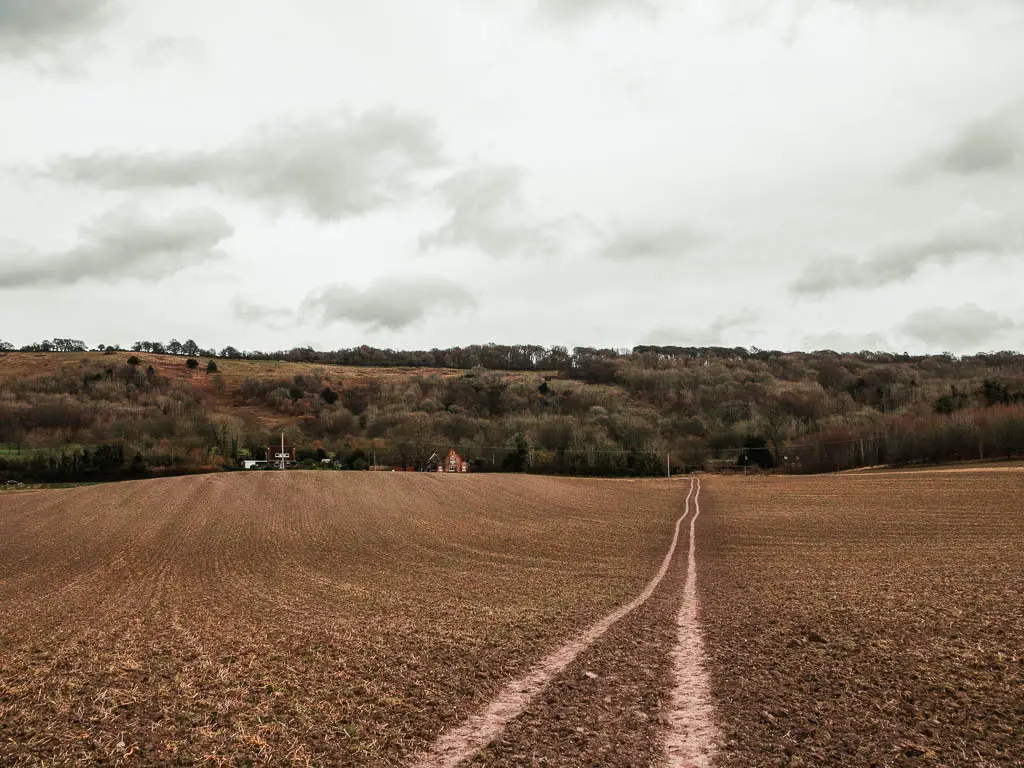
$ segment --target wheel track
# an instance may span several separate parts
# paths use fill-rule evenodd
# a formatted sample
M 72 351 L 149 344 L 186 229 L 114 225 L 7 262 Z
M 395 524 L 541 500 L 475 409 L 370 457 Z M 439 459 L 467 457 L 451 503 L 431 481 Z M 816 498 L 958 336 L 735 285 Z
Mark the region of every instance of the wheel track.
M 714 723 L 710 692 L 710 684 L 698 615 L 695 525 L 700 515 L 700 478 L 696 482 L 696 492 L 693 496 L 694 514 L 690 519 L 687 573 L 682 603 L 677 618 L 677 642 L 672 654 L 675 685 L 670 698 L 671 707 L 666 717 L 668 727 L 665 739 L 666 763 L 669 768 L 706 768 L 711 765 L 720 736 Z
M 684 512 L 676 521 L 670 546 L 657 572 L 638 596 L 615 610 L 568 642 L 553 651 L 524 675 L 509 682 L 484 710 L 470 717 L 461 725 L 441 735 L 426 752 L 416 755 L 411 764 L 415 768 L 455 768 L 487 745 L 501 734 L 509 722 L 520 715 L 534 698 L 561 672 L 615 624 L 647 602 L 663 580 L 671 564 L 677 547 L 681 525 L 689 513 L 689 502 L 695 486 L 692 478 Z M 691 553 L 693 548 L 693 527 L 691 523 Z

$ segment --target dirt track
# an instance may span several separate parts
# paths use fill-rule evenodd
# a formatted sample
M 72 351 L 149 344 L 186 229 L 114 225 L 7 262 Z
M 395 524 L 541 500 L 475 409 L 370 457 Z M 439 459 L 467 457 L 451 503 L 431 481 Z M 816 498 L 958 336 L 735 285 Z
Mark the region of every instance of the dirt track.
M 689 544 L 685 585 L 676 623 L 677 635 L 671 654 L 673 665 L 673 686 L 666 718 L 665 746 L 668 766 L 672 768 L 705 768 L 711 765 L 720 743 L 720 736 L 715 721 L 716 716 L 710 696 L 706 654 L 704 649 L 703 634 L 699 619 L 697 594 L 698 584 L 696 552 L 696 526 L 701 514 L 700 504 L 701 482 L 698 478 L 692 491 L 693 514 L 689 519 Z M 687 506 L 691 505 L 691 497 L 687 498 Z

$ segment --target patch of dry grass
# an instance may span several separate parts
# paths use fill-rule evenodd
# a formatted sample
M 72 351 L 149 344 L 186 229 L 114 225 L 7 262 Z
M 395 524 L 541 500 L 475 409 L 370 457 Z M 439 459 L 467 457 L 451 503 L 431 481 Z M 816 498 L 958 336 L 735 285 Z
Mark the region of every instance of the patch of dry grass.
M 437 376 L 452 378 L 467 375 L 467 370 L 445 368 L 346 366 L 280 361 L 247 360 L 214 358 L 217 368 L 229 390 L 236 390 L 246 378 L 266 379 L 289 378 L 299 375 L 317 374 L 328 382 L 353 382 L 419 376 Z M 67 353 L 42 352 L 10 353 L 0 356 L 0 379 L 36 375 L 54 374 L 63 367 L 76 365 L 85 360 L 91 363 L 123 364 L 132 356 L 139 358 L 142 369 L 152 365 L 162 376 L 184 380 L 201 387 L 212 378 L 205 373 L 206 356 L 200 356 L 201 367 L 192 371 L 185 366 L 187 356 L 161 355 L 142 352 L 123 351 L 109 355 L 99 352 Z M 554 375 L 555 371 L 499 372 L 509 379 L 541 379 L 546 375 Z

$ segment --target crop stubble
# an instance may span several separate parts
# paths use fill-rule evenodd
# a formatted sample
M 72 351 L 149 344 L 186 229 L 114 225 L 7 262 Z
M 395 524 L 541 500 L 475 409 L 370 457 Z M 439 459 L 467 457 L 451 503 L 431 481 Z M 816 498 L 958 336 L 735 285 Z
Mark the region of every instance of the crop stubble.
M 715 479 L 708 483 L 704 518 L 696 536 L 701 567 L 701 615 L 712 672 L 712 690 L 725 743 L 717 764 L 724 766 L 1018 766 L 1024 764 L 1024 501 L 1024 474 L 1017 472 L 937 472 L 801 478 Z
M 507 678 L 520 674 L 547 651 L 640 591 L 661 559 L 679 508 L 679 484 L 568 480 L 555 478 L 339 473 L 262 473 L 169 479 L 29 494 L 4 494 L 0 509 L 0 764 L 243 765 L 247 764 L 394 765 L 485 704 Z

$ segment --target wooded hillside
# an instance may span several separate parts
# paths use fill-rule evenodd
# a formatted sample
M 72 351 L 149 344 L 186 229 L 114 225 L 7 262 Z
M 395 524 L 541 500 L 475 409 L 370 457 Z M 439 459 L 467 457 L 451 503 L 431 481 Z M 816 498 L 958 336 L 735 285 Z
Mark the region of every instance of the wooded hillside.
M 716 348 L 638 347 L 631 351 L 496 346 L 415 352 L 360 349 L 323 353 L 301 350 L 273 354 L 233 352 L 232 356 L 170 354 L 165 351 L 7 351 L 0 355 L 0 471 L 4 478 L 88 479 L 129 472 L 190 471 L 236 465 L 242 456 L 260 457 L 282 428 L 304 458 L 327 455 L 354 469 L 371 463 L 420 467 L 432 453 L 455 447 L 472 461 L 474 469 L 620 475 L 663 474 L 667 453 L 676 468 L 755 464 L 805 472 L 884 463 L 989 458 L 1024 454 L 1024 355 L 1006 352 L 965 357 L 819 352 L 808 353 Z M 507 366 L 499 371 L 479 364 L 482 360 Z

